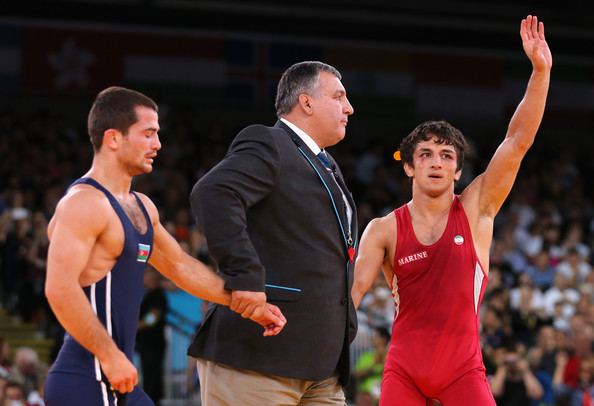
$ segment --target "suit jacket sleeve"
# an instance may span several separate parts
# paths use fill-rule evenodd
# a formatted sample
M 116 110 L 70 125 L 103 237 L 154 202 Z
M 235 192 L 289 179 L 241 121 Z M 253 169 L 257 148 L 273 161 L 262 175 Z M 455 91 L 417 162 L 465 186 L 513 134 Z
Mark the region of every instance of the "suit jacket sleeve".
M 192 211 L 199 229 L 205 234 L 210 253 L 217 263 L 225 281 L 225 288 L 231 290 L 265 291 L 265 270 L 251 241 L 247 231 L 247 210 L 267 196 L 274 185 L 279 172 L 279 153 L 270 128 L 262 126 L 250 126 L 240 132 L 231 145 L 225 158 L 197 182 L 191 193 L 191 203 Z

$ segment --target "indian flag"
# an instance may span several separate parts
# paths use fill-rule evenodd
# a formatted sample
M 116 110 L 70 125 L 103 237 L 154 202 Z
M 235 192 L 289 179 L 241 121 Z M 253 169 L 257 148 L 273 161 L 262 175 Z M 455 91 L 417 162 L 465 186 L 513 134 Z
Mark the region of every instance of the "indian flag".
M 138 249 L 137 262 L 147 262 L 150 253 L 150 249 L 151 249 L 150 245 L 146 244 L 139 243 L 138 245 Z

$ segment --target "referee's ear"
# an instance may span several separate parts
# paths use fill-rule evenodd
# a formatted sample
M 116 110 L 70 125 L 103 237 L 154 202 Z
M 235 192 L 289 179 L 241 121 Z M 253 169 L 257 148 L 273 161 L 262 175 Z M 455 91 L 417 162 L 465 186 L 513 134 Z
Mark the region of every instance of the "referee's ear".
M 301 109 L 306 115 L 311 116 L 313 113 L 313 109 L 311 101 L 311 96 L 307 94 L 303 93 L 301 95 L 300 93 L 298 100 L 298 104 Z

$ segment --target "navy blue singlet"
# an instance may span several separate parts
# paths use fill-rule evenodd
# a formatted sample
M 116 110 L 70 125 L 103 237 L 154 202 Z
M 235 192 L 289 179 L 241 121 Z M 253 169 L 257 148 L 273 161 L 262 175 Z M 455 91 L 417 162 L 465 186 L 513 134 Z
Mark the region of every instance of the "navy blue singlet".
M 83 289 L 95 313 L 118 347 L 131 361 L 133 357 L 140 305 L 144 294 L 144 271 L 152 250 L 153 238 L 153 230 L 150 218 L 140 199 L 134 194 L 146 220 L 148 230 L 143 234 L 138 232 L 114 196 L 98 182 L 90 178 L 80 178 L 69 187 L 79 184 L 88 184 L 100 190 L 106 195 L 119 218 L 124 230 L 124 244 L 122 252 L 110 272 L 102 279 Z M 145 406 L 154 404 L 138 386 L 130 393 L 124 396 L 112 392 L 100 368 L 99 361 L 94 355 L 79 344 L 73 337 L 66 333 L 63 344 L 56 359 L 49 372 L 45 386 L 45 398 L 46 406 L 96 406 Z

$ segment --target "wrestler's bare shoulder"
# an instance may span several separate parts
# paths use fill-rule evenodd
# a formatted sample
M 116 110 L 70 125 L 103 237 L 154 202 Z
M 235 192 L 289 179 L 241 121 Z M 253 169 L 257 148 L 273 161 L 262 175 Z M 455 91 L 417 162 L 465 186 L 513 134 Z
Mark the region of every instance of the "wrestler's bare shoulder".
M 387 247 L 389 247 L 395 242 L 396 236 L 396 217 L 393 212 L 391 212 L 382 217 L 375 218 L 369 222 L 368 226 L 366 227 L 365 234 L 368 234 L 368 238 L 372 238 L 380 242 Z
M 52 218 L 48 227 L 48 236 L 50 240 L 57 225 L 84 227 L 84 229 L 97 235 L 107 228 L 111 215 L 115 215 L 106 196 L 102 192 L 91 186 L 85 185 L 75 185 L 61 198 L 57 205 L 56 210 Z

